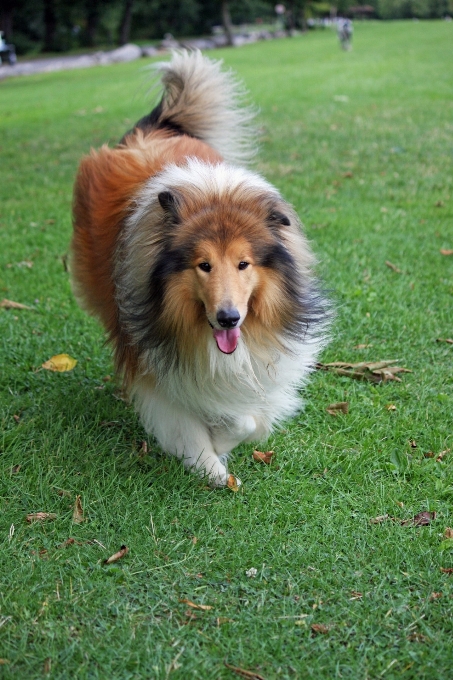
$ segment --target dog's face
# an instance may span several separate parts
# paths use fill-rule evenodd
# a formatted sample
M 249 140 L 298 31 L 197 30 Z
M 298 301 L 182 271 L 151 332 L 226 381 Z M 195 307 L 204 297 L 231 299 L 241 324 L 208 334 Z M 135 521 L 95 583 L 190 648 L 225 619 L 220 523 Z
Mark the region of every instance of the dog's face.
M 259 201 L 256 205 L 235 205 L 231 202 L 219 202 L 201 207 L 187 206 L 188 199 L 172 203 L 173 235 L 171 249 L 175 263 L 180 261 L 181 265 L 170 278 L 167 289 L 167 311 L 174 307 L 176 300 L 187 299 L 185 316 L 190 315 L 190 309 L 199 309 L 198 319 L 206 330 L 210 326 L 219 350 L 227 355 L 234 352 L 238 343 L 243 323 L 250 324 L 250 317 L 264 306 L 257 303 L 263 296 L 263 288 L 267 290 L 267 303 L 277 307 L 275 299 L 277 288 L 272 295 L 268 286 L 272 278 L 269 253 L 275 251 L 276 239 L 268 223 L 268 212 Z M 168 210 L 169 198 L 167 193 L 161 201 Z
M 200 242 L 195 249 L 193 261 L 193 280 L 194 293 L 204 306 L 208 322 L 212 326 L 214 337 L 220 350 L 225 353 L 231 353 L 236 348 L 241 326 L 245 319 L 248 311 L 250 299 L 259 283 L 259 274 L 257 270 L 252 248 L 246 239 L 239 239 L 228 243 L 222 248 L 211 242 Z

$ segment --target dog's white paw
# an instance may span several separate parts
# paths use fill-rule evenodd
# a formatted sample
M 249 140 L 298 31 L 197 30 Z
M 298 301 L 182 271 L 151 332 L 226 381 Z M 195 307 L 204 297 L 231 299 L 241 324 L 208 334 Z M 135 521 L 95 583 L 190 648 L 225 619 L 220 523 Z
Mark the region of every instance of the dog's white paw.
M 219 462 L 218 466 L 214 475 L 212 470 L 209 476 L 210 483 L 213 488 L 229 488 L 234 491 L 237 491 L 242 484 L 241 480 L 237 477 L 229 473 L 227 468 Z
M 206 470 L 208 475 L 210 485 L 215 488 L 219 488 L 226 487 L 228 483 L 228 479 L 229 475 L 228 470 L 221 460 L 217 459 L 210 467 L 206 466 Z M 225 461 L 226 464 L 226 458 Z

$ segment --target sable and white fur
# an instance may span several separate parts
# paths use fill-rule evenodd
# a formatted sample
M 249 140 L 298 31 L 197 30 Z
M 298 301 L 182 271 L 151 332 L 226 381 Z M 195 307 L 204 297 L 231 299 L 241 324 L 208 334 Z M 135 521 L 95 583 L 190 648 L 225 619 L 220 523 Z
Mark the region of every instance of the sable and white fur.
M 265 439 L 276 426 L 302 408 L 299 391 L 314 363 L 325 338 L 326 303 L 318 291 L 312 271 L 314 260 L 294 209 L 284 201 L 277 190 L 257 174 L 238 166 L 252 156 L 255 149 L 250 110 L 241 106 L 242 91 L 232 75 L 198 52 L 174 54 L 170 62 L 159 65 L 164 90 L 160 104 L 133 127 L 113 150 L 105 146 L 82 159 L 75 187 L 72 267 L 75 292 L 85 308 L 102 320 L 113 346 L 116 365 L 133 400 L 147 432 L 154 435 L 165 451 L 183 460 L 185 466 L 207 475 L 213 484 L 223 487 L 228 481 L 227 456 L 240 442 Z

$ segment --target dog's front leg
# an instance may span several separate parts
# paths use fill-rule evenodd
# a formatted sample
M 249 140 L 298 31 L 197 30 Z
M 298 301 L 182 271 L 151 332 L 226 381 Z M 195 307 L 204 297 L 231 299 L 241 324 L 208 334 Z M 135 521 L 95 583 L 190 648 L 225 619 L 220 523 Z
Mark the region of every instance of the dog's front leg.
M 225 459 L 230 452 L 243 441 L 253 440 L 256 429 L 256 422 L 254 416 L 245 416 L 234 421 L 229 424 L 213 429 L 212 436 L 215 450 L 219 456 Z
M 135 397 L 137 407 L 146 431 L 155 436 L 164 451 L 181 459 L 187 469 L 197 471 L 209 477 L 210 483 L 214 486 L 222 487 L 227 485 L 228 477 L 227 467 L 219 458 L 214 448 L 209 430 L 196 416 L 171 402 L 164 396 L 154 392 L 137 390 Z

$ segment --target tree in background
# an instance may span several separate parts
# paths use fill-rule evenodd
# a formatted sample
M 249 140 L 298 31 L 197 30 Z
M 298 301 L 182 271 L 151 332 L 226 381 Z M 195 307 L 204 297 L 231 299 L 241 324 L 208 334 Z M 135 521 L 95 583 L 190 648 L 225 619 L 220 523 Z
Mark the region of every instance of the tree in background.
M 223 26 L 228 42 L 232 43 L 233 26 L 258 21 L 275 23 L 275 5 L 278 0 L 0 0 L 0 30 L 4 31 L 7 41 L 15 43 L 19 54 L 42 51 L 62 51 L 77 47 L 111 46 L 116 43 L 123 44 L 129 41 L 160 40 L 167 32 L 177 37 L 210 35 L 214 26 Z M 336 0 L 331 4 L 326 0 L 284 0 L 286 27 L 290 34 L 295 28 L 304 30 L 308 16 L 325 16 L 336 8 L 339 15 L 346 15 L 351 5 L 366 4 L 375 7 L 377 17 L 384 19 L 419 18 L 438 18 L 453 14 L 453 0 Z
M 227 0 L 222 0 L 221 5 L 221 9 L 222 23 L 227 41 L 227 45 L 231 46 L 234 44 L 233 39 L 233 26 L 230 13 L 229 4 Z
M 131 29 L 132 15 L 134 0 L 125 0 L 123 8 L 119 30 L 119 45 L 124 45 L 128 43 Z
M 18 3 L 17 0 L 3 0 L 0 9 L 0 27 L 4 34 L 4 38 L 8 43 L 12 41 L 13 31 L 13 19 L 15 10 L 17 10 Z

